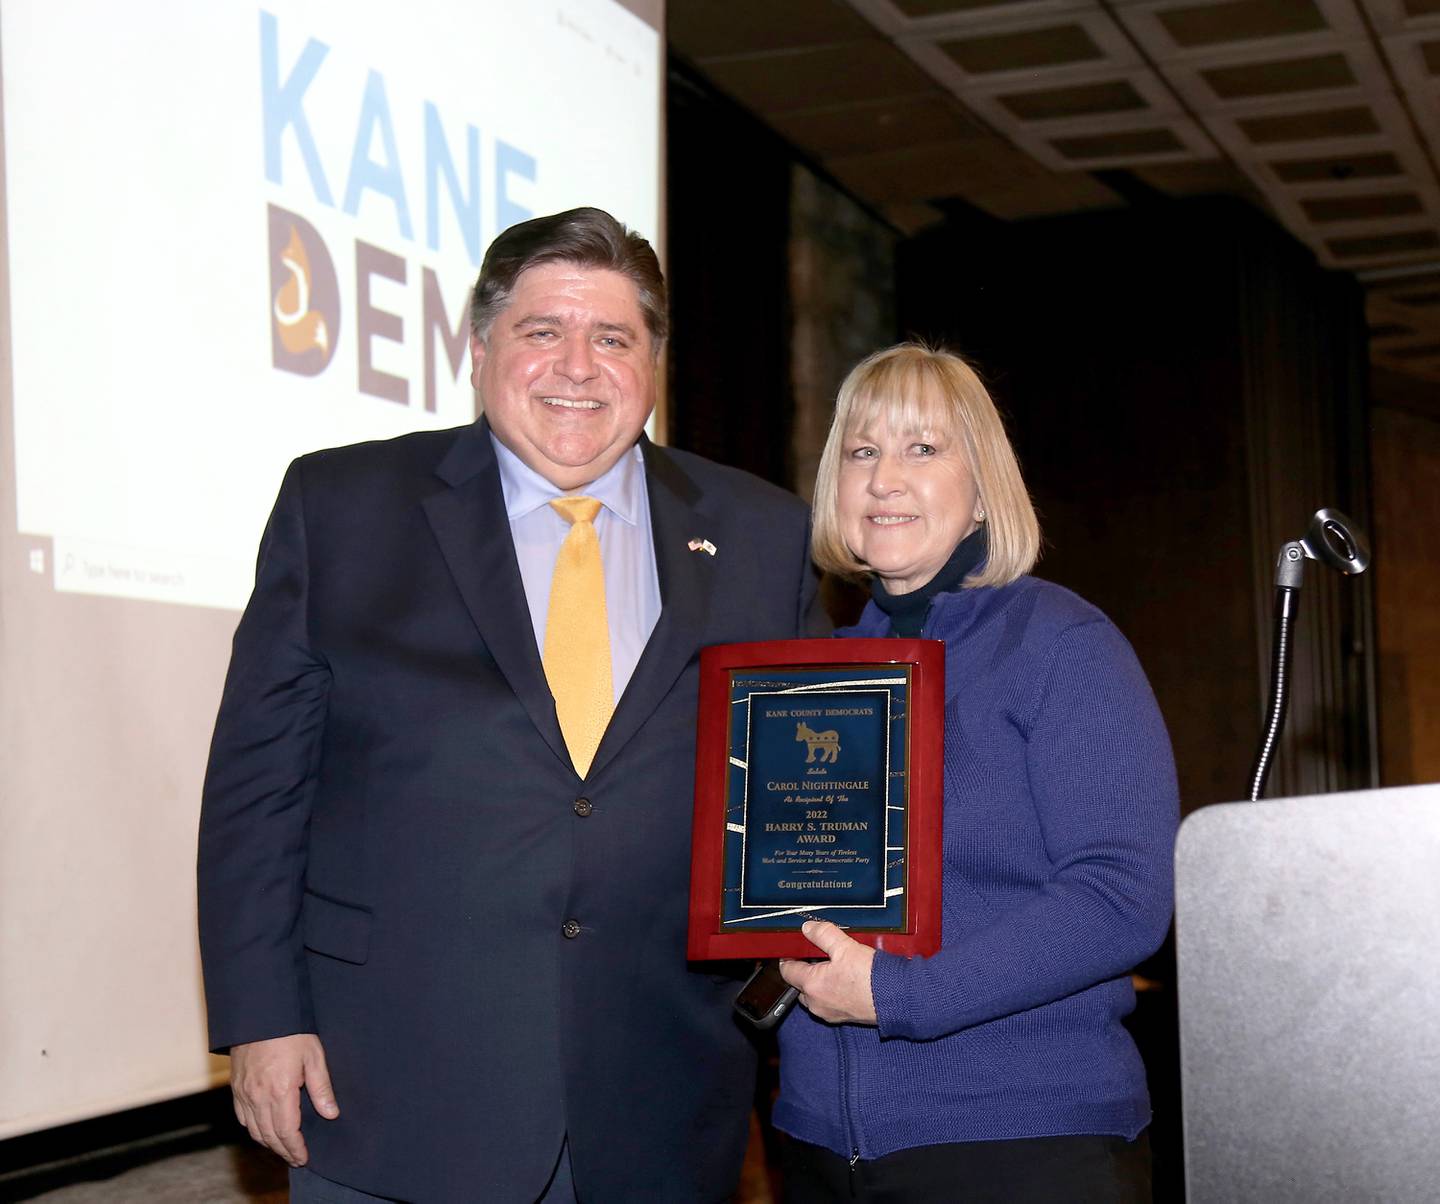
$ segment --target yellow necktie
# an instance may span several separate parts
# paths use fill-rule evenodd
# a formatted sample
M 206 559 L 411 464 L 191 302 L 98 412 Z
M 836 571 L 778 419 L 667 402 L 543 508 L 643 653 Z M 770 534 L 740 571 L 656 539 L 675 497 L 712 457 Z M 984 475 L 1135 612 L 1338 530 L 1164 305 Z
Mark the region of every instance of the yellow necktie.
M 578 495 L 552 499 L 550 506 L 572 524 L 558 554 L 551 585 L 543 657 L 544 670 L 554 698 L 560 727 L 575 767 L 582 778 L 586 775 L 613 711 L 612 669 L 602 560 L 594 520 L 602 505 L 598 500 Z

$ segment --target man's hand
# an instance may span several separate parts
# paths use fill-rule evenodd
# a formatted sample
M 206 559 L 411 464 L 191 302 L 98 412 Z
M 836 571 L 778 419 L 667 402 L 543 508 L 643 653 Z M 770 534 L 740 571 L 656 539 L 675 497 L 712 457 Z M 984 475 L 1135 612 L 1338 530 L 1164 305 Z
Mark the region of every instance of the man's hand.
M 282 1157 L 290 1166 L 302 1166 L 308 1161 L 308 1151 L 300 1129 L 300 1088 L 307 1089 L 316 1112 L 328 1120 L 339 1116 L 321 1042 L 315 1034 L 298 1034 L 231 1047 L 231 1084 L 237 1118 L 248 1130 L 253 1139 Z
M 817 1018 L 830 1023 L 854 1023 L 875 1026 L 877 1019 L 871 986 L 871 971 L 875 950 L 856 941 L 834 924 L 826 921 L 807 921 L 802 928 L 802 934 L 828 956 L 828 961 L 813 964 L 793 959 L 782 959 L 779 966 L 782 977 L 800 991 L 799 1002 Z

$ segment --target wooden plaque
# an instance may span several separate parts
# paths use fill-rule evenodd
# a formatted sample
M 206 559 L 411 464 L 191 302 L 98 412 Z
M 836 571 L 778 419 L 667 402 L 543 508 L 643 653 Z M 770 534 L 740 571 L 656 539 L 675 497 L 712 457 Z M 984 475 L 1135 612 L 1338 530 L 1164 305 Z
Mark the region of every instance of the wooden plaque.
M 890 953 L 927 956 L 940 949 L 943 753 L 944 648 L 939 641 L 886 638 L 799 640 L 714 646 L 702 651 L 688 950 L 690 960 L 813 957 L 819 952 L 798 931 L 807 918 L 831 919 L 858 940 Z

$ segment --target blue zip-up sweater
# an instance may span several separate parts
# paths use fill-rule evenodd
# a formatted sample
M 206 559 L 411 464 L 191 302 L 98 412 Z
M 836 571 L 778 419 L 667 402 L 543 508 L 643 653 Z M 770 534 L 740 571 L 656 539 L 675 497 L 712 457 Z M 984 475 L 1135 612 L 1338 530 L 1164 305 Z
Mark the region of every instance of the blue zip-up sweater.
M 1059 586 L 1026 576 L 1007 586 L 942 592 L 931 605 L 923 635 L 946 643 L 945 769 L 942 950 L 926 960 L 877 953 L 871 975 L 879 1027 L 823 1024 L 798 1007 L 781 1028 L 781 1091 L 772 1116 L 777 1127 L 802 1140 L 865 1159 L 927 1144 L 1073 1134 L 1135 1135 L 1149 1122 L 1149 1103 L 1141 1057 L 1120 1020 L 1134 1008 L 1130 969 L 1159 946 L 1173 910 L 1172 855 L 1179 803 L 1169 739 L 1146 678 L 1125 638 L 1098 610 Z M 888 636 L 890 620 L 871 602 L 858 624 L 838 636 Z

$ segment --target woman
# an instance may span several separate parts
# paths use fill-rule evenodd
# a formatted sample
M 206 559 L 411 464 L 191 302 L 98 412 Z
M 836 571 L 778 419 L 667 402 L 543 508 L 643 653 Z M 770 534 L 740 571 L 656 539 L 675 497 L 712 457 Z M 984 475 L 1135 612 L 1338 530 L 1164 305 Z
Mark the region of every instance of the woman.
M 814 552 L 823 568 L 871 581 L 872 599 L 850 637 L 930 637 L 946 642 L 943 948 L 927 960 L 877 953 L 829 923 L 809 921 L 804 933 L 829 960 L 781 963 L 802 1002 L 781 1029 L 781 1089 L 773 1120 L 786 1134 L 786 1204 L 816 1201 L 1127 1200 L 1148 1198 L 1148 1150 L 1138 1140 L 1150 1116 L 1143 1064 L 1120 1019 L 1135 1006 L 1129 970 L 1158 947 L 1170 922 L 1177 793 L 1168 736 L 1142 670 L 1124 638 L 1100 612 L 1065 590 L 1026 575 L 1038 555 L 1039 526 L 995 406 L 973 371 L 952 355 L 908 343 L 869 356 L 843 382 L 816 485 Z

